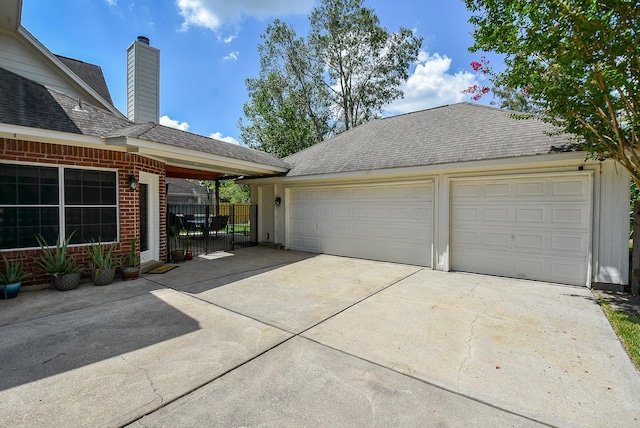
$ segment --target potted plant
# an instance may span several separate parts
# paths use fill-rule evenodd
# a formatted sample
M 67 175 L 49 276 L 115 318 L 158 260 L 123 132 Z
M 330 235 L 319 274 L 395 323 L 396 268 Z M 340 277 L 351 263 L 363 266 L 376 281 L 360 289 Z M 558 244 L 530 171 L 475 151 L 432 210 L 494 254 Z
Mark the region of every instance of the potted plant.
M 140 256 L 137 250 L 137 237 L 133 237 L 130 241 L 130 248 L 129 252 L 126 256 L 122 266 L 121 265 L 122 277 L 123 280 L 130 280 L 135 279 L 139 277 L 140 265 Z
M 74 256 L 69 253 L 68 246 L 74 232 L 66 240 L 61 241 L 59 237 L 53 250 L 41 235 L 36 235 L 36 238 L 41 248 L 41 254 L 35 261 L 43 268 L 45 272 L 52 275 L 54 288 L 60 291 L 66 291 L 74 289 L 78 287 L 81 276 L 81 270 Z
M 284 245 L 281 243 L 275 243 L 274 246 L 275 249 L 278 250 L 282 250 L 284 249 Z
M 116 269 L 114 265 L 112 254 L 115 247 L 114 243 L 108 246 L 104 246 L 99 240 L 97 243 L 92 241 L 87 250 L 90 259 L 91 271 L 91 277 L 95 285 L 106 285 L 111 283 L 114 278 Z
M 12 262 L 7 259 L 5 255 L 3 255 L 4 263 L 5 266 L 4 273 L 0 272 L 0 299 L 10 299 L 16 297 L 20 289 L 23 280 L 30 276 L 32 274 L 24 271 L 24 264 L 22 259 Z
M 185 251 L 185 260 L 193 260 L 193 253 L 192 249 L 193 245 L 193 242 L 190 236 L 187 234 L 186 238 L 182 241 L 182 246 Z
M 171 237 L 175 243 L 175 247 L 171 251 L 171 258 L 175 264 L 175 262 L 183 262 L 185 259 L 185 251 L 182 247 L 180 243 L 180 234 L 179 230 L 175 227 L 171 227 L 170 233 Z

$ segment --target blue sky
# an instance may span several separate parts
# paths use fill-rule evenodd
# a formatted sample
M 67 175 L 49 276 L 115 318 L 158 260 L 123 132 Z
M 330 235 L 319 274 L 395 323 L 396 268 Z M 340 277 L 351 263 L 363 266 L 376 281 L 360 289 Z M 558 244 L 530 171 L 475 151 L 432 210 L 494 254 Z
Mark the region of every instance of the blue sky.
M 259 58 L 256 50 L 267 24 L 278 18 L 294 26 L 299 35 L 307 35 L 309 12 L 317 3 L 313 0 L 23 0 L 22 25 L 53 53 L 100 65 L 105 75 L 115 106 L 126 115 L 126 48 L 140 35 L 150 37 L 151 45 L 161 50 L 160 116 L 161 123 L 232 142 L 239 141 L 238 119 L 243 115 L 242 106 L 248 99 L 244 80 L 259 74 Z M 419 60 L 411 68 L 411 76 L 404 89 L 406 98 L 385 107 L 385 115 L 398 114 L 471 99 L 459 92 L 479 79 L 469 66 L 470 62 L 479 58 L 480 54 L 467 51 L 473 42 L 469 17 L 462 0 L 365 0 L 363 5 L 374 9 L 384 27 L 395 32 L 400 26 L 411 28 L 424 39 Z

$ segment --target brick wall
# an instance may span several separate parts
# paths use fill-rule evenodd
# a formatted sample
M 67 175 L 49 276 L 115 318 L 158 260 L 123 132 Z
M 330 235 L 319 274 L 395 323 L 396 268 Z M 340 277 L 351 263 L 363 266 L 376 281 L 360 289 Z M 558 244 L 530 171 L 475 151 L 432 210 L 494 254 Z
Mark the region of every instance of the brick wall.
M 160 226 L 158 232 L 160 239 L 160 260 L 166 260 L 166 231 L 164 226 L 166 217 L 165 171 L 163 163 L 132 153 L 94 148 L 67 146 L 55 144 L 0 138 L 0 161 L 13 161 L 17 162 L 71 166 L 109 168 L 118 170 L 120 221 L 120 232 L 119 241 L 114 252 L 117 261 L 129 252 L 131 238 L 137 235 L 139 224 L 139 215 L 138 192 L 130 190 L 128 184 L 129 175 L 134 174 L 139 180 L 139 172 L 142 171 L 158 175 L 160 179 L 160 195 L 159 199 L 160 209 Z M 23 251 L 1 251 L 9 259 L 23 258 L 26 267 L 33 275 L 23 282 L 25 286 L 50 282 L 50 277 L 42 271 L 35 261 L 40 251 L 35 249 Z M 70 249 L 82 265 L 87 266 L 86 246 L 77 246 Z

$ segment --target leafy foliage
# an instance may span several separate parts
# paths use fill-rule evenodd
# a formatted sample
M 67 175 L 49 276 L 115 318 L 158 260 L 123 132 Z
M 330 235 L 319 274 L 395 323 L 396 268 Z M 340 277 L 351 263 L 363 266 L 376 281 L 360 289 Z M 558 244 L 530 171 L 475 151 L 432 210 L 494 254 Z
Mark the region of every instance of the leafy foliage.
M 310 18 L 311 28 L 309 38 L 309 44 L 316 60 L 320 62 L 322 70 L 326 70 L 326 84 L 330 88 L 331 102 L 338 110 L 337 114 L 342 130 L 347 130 L 379 115 L 384 105 L 404 96 L 398 86 L 408 78 L 409 66 L 417 57 L 423 38 L 416 37 L 410 29 L 402 28 L 396 33 L 390 33 L 380 25 L 379 19 L 373 9 L 363 7 L 363 0 L 323 0 L 320 5 L 312 11 Z
M 546 120 L 558 127 L 558 131 L 576 136 L 576 142 L 595 159 L 615 159 L 628 170 L 636 182 L 640 183 L 640 163 L 639 142 L 640 126 L 638 89 L 640 85 L 640 40 L 637 2 L 629 0 L 606 2 L 594 0 L 543 0 L 534 2 L 514 0 L 465 0 L 466 6 L 473 14 L 470 21 L 474 26 L 475 41 L 471 51 L 493 51 L 505 55 L 506 70 L 492 76 L 492 82 L 499 88 L 523 89 L 534 108 L 545 114 Z
M 250 191 L 250 186 L 246 185 L 242 185 L 237 183 L 233 180 L 221 180 L 220 183 L 220 197 L 221 201 L 225 202 L 236 203 L 246 203 L 250 202 L 251 198 Z
M 417 57 L 422 40 L 404 27 L 394 34 L 380 26 L 379 20 L 372 9 L 363 7 L 363 0 L 321 0 L 320 5 L 313 10 L 310 16 L 310 33 L 307 38 L 298 37 L 292 27 L 278 20 L 269 25 L 262 37 L 264 41 L 258 48 L 261 59 L 260 77 L 246 80 L 250 101 L 244 104 L 244 113 L 249 123 L 238 122 L 242 140 L 250 146 L 283 157 L 319 142 L 331 135 L 351 128 L 379 115 L 383 106 L 404 95 L 398 86 L 408 78 L 409 66 Z
M 91 263 L 93 269 L 111 269 L 115 268 L 112 254 L 115 248 L 115 243 L 113 243 L 108 246 L 106 246 L 100 242 L 91 242 L 87 250 Z
M 62 242 L 59 237 L 54 248 L 50 247 L 41 235 L 36 235 L 36 239 L 41 248 L 41 255 L 35 260 L 43 269 L 47 273 L 54 275 L 54 276 L 59 275 L 79 272 L 81 269 L 73 255 L 69 254 L 68 246 L 75 232 Z
M 294 30 L 285 23 L 276 19 L 261 36 L 264 41 L 258 48 L 261 60 L 260 77 L 253 79 L 247 79 L 246 84 L 250 99 L 244 106 L 244 113 L 250 124 L 244 124 L 241 119 L 238 124 L 241 131 L 241 139 L 251 147 L 268 152 L 280 157 L 284 157 L 321 141 L 332 132 L 327 88 L 323 83 L 321 77 L 322 71 L 319 67 L 319 63 L 312 61 L 312 55 L 305 40 L 297 37 Z
M 137 249 L 137 244 L 138 240 L 137 237 L 132 237 L 130 240 L 130 245 L 129 252 L 125 256 L 123 262 L 123 266 L 130 267 L 135 267 L 140 265 L 140 255 Z
M 13 284 L 22 281 L 32 275 L 30 272 L 25 272 L 24 268 L 24 264 L 23 260 L 11 261 L 8 260 L 5 255 L 3 255 L 4 265 L 4 273 L 0 272 L 0 284 L 3 285 Z M 5 291 L 6 294 L 6 288 Z

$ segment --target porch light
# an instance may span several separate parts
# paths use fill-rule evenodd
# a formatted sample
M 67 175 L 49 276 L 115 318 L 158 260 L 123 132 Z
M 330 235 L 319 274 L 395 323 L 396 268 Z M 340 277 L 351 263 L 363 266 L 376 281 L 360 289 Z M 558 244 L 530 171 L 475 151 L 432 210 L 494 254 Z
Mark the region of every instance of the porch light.
M 280 206 L 281 204 L 281 196 L 280 198 L 279 196 L 275 198 L 275 204 L 276 206 Z
M 128 178 L 128 185 L 131 191 L 132 190 L 136 190 L 138 185 L 138 181 L 132 173 Z

